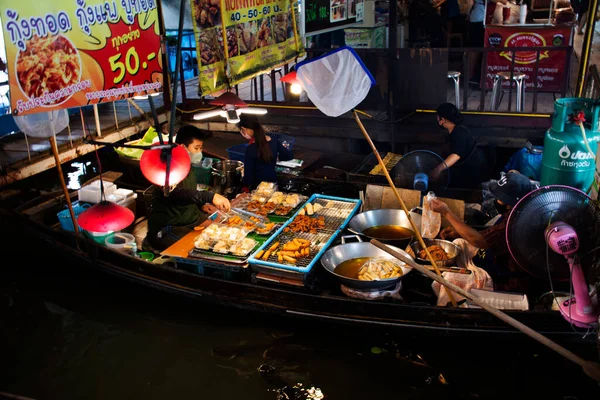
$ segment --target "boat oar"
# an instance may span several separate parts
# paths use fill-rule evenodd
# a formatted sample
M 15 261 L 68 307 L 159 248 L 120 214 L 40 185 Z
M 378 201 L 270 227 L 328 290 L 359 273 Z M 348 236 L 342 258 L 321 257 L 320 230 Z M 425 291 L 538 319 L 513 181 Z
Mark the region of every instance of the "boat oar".
M 560 354 L 575 363 L 581 366 L 584 372 L 590 377 L 600 383 L 600 364 L 583 359 L 560 345 L 496 308 L 489 305 L 482 301 L 476 296 L 449 282 L 442 277 L 431 272 L 408 257 L 396 251 L 378 240 L 372 239 L 371 243 L 382 250 L 386 252 L 430 278 L 459 294 L 470 300 L 496 317 L 524 333 L 535 340 Z
M 378 161 L 387 180 L 401 206 L 404 211 L 422 249 L 424 249 L 428 259 L 436 272 L 441 277 L 441 273 L 435 261 L 429 251 L 418 229 L 410 216 L 410 213 L 405 204 L 394 184 L 384 162 L 381 157 L 369 135 L 362 123 L 355 109 L 354 112 L 355 119 Z M 448 295 L 454 307 L 458 306 L 454 297 L 449 290 Z

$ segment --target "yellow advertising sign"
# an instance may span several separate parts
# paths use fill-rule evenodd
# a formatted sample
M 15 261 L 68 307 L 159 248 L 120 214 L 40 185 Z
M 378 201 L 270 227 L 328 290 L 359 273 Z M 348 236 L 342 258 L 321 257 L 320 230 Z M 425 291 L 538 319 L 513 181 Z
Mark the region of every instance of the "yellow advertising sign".
M 28 0 L 0 0 L 0 5 L 7 56 L 12 113 L 20 115 L 118 100 L 136 95 L 162 91 L 162 56 L 159 34 L 157 0 L 56 0 L 50 1 Z
M 303 53 L 302 43 L 299 39 L 297 25 L 297 0 L 191 0 L 200 75 L 199 83 L 201 95 L 207 95 L 226 88 L 290 62 Z

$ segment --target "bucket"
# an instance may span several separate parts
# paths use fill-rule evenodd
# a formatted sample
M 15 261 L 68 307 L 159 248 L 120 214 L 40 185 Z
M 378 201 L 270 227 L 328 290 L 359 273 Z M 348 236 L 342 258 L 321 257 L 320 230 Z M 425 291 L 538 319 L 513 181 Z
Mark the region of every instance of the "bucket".
M 241 185 L 242 182 L 244 163 L 240 161 L 232 160 L 221 160 L 214 162 L 211 168 L 213 177 L 213 185 L 212 185 L 217 193 L 222 193 L 229 188 Z
M 109 236 L 113 234 L 113 232 L 94 232 L 82 230 L 85 236 L 95 241 L 96 243 L 104 245 L 105 243 L 105 239 Z
M 139 257 L 146 261 L 151 262 L 153 261 L 155 256 L 154 253 L 150 252 L 138 252 Z
M 135 238 L 132 234 L 121 232 L 117 232 L 105 238 L 105 244 L 108 248 L 125 253 L 130 253 L 132 249 L 135 245 Z

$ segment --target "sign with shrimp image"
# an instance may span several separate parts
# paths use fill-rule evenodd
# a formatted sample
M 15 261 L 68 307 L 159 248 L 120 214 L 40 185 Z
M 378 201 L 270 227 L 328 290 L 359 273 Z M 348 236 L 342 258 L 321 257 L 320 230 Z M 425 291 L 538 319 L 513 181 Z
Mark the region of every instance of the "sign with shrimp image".
M 0 6 L 8 67 L 11 105 L 14 115 L 22 115 L 112 101 L 134 96 L 162 91 L 162 58 L 158 22 L 157 0 L 56 0 L 50 1 L 28 0 L 0 0 Z
M 199 74 L 199 88 L 202 95 L 207 95 L 224 89 L 288 63 L 304 52 L 297 28 L 297 0 L 190 0 L 197 46 Z

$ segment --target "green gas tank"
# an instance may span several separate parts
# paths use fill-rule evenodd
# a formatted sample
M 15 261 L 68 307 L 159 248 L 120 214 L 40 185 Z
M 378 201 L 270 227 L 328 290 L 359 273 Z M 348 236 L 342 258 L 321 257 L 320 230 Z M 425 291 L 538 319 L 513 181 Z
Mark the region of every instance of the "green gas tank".
M 600 104 L 592 99 L 574 98 L 563 98 L 555 101 L 552 125 L 545 134 L 541 172 L 541 185 L 564 185 L 587 191 L 593 181 L 595 166 L 595 154 L 600 137 L 598 126 L 598 120 L 600 109 Z M 590 149 L 595 153 L 591 154 L 588 150 L 580 126 L 572 119 L 573 115 L 577 115 L 582 110 L 585 115 L 584 129 Z

